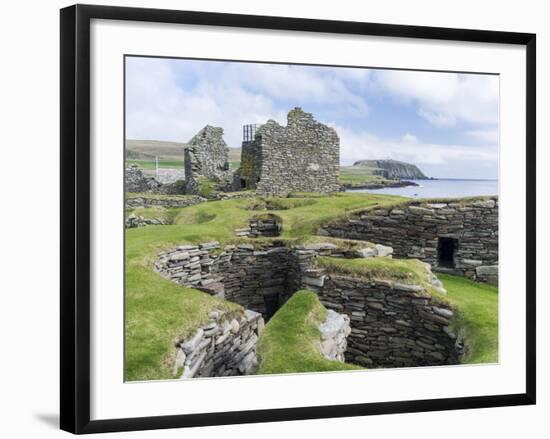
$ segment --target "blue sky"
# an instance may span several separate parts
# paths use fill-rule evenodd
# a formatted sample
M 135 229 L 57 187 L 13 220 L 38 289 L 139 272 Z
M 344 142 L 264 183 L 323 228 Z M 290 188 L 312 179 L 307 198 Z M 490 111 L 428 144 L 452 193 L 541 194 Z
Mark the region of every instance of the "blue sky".
M 297 105 L 312 113 L 316 119 L 335 128 L 340 137 L 341 165 L 348 165 L 357 160 L 390 158 L 415 163 L 429 176 L 444 178 L 498 178 L 499 77 L 491 75 L 484 75 L 330 67 L 132 57 L 126 59 L 126 120 L 127 138 L 186 142 L 206 124 L 224 127 L 224 138 L 230 147 L 240 147 L 243 123 L 262 123 L 272 118 L 284 125 L 288 111 Z

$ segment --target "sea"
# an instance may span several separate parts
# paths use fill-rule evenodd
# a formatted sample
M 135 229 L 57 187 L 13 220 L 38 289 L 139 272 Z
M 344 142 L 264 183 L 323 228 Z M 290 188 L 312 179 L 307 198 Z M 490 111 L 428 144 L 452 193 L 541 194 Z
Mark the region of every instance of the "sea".
M 398 195 L 411 198 L 451 198 L 473 196 L 477 196 L 498 195 L 498 180 L 457 179 L 435 179 L 433 180 L 409 180 L 418 184 L 418 186 L 411 186 L 395 188 L 371 189 L 361 189 L 347 190 L 351 192 L 363 192 L 377 194 L 385 194 Z

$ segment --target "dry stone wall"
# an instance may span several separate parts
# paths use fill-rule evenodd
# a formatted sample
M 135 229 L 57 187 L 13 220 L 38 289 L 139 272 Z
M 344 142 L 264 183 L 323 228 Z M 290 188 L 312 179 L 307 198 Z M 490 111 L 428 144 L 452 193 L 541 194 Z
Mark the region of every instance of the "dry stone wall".
M 160 274 L 173 281 L 196 288 L 240 304 L 247 309 L 262 314 L 266 320 L 298 289 L 307 289 L 315 291 L 324 305 L 335 313 L 350 316 L 337 318 L 331 312 L 324 331 L 322 327 L 321 353 L 330 359 L 342 360 L 344 352 L 346 361 L 370 367 L 392 367 L 453 364 L 460 362 L 463 345 L 451 329 L 455 312 L 449 306 L 434 298 L 423 286 L 402 284 L 390 281 L 350 277 L 332 274 L 314 265 L 314 258 L 319 255 L 338 257 L 356 257 L 363 253 L 365 258 L 392 254 L 387 246 L 367 247 L 369 251 L 341 249 L 331 243 L 288 246 L 281 241 L 254 246 L 250 244 L 230 245 L 221 248 L 217 241 L 198 245 L 186 245 L 160 254 L 155 267 Z M 426 279 L 433 287 L 442 291 L 442 286 L 426 263 Z M 352 328 L 348 336 L 347 324 Z
M 236 236 L 241 237 L 248 237 L 252 238 L 263 237 L 276 237 L 280 235 L 282 231 L 282 221 L 278 216 L 271 214 L 266 214 L 252 218 L 249 223 L 249 227 L 245 228 L 237 229 L 235 231 Z
M 178 341 L 176 345 L 177 351 L 174 363 L 174 375 L 180 374 L 182 378 L 231 376 L 252 374 L 256 370 L 258 363 L 256 352 L 256 344 L 264 326 L 264 322 L 261 314 L 246 309 L 244 312 L 237 315 L 215 311 L 210 312 L 208 323 L 198 328 L 192 337 Z
M 282 126 L 271 119 L 257 130 L 254 141 L 243 142 L 240 175 L 241 187 L 256 189 L 257 193 L 263 195 L 285 195 L 291 192 L 318 192 L 327 193 L 339 191 L 339 139 L 335 130 L 314 120 L 312 114 L 306 113 L 298 107 L 289 112 L 287 126 Z
M 173 197 L 167 196 L 155 196 L 150 195 L 146 196 L 126 196 L 125 203 L 126 208 L 153 207 L 159 206 L 169 208 L 174 208 L 185 207 L 202 203 L 207 201 L 207 199 L 199 196 L 194 195 Z
M 322 303 L 329 309 L 349 315 L 351 320 L 351 332 L 347 340 L 348 346 L 345 352 L 346 361 L 367 367 L 402 367 L 453 364 L 459 363 L 464 348 L 450 328 L 455 313 L 450 307 L 436 300 L 420 286 L 402 284 L 380 280 L 374 281 L 346 276 L 329 274 L 321 269 L 308 273 L 304 283 L 306 288 L 316 291 Z
M 136 165 L 131 165 L 125 169 L 125 191 L 133 193 L 152 192 L 158 191 L 162 185 L 157 181 L 154 178 L 145 176 L 140 168 Z
M 347 337 L 351 334 L 350 320 L 349 316 L 344 314 L 340 314 L 330 309 L 327 312 L 327 318 L 319 327 L 321 335 L 320 350 L 323 356 L 330 360 L 344 362 L 345 360 L 345 352 L 347 348 Z
M 394 256 L 401 258 L 416 258 L 428 263 L 436 269 L 448 270 L 476 280 L 498 284 L 498 198 L 474 199 L 455 200 L 435 203 L 416 201 L 406 203 L 390 208 L 378 208 L 357 214 L 344 221 L 325 225 L 319 230 L 320 234 L 336 237 L 377 242 L 390 246 L 394 249 Z
M 197 193 L 199 189 L 199 179 L 203 178 L 217 180 L 229 179 L 232 183 L 232 178 L 229 171 L 228 158 L 228 149 L 223 137 L 223 129 L 218 127 L 207 125 L 194 136 L 186 145 L 184 151 L 184 164 L 187 189 L 187 193 Z

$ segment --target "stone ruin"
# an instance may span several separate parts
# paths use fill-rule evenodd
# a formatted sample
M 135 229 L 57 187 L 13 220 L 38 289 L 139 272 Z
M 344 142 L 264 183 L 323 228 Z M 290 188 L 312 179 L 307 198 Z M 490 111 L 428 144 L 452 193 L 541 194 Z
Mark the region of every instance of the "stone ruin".
M 218 127 L 207 125 L 196 134 L 187 144 L 184 150 L 184 163 L 187 193 L 198 193 L 199 189 L 199 180 L 202 178 L 219 181 L 225 179 L 231 179 L 230 174 L 228 160 L 228 149 L 223 137 L 223 129 Z
M 291 192 L 312 192 L 329 193 L 339 191 L 339 139 L 336 130 L 314 120 L 312 114 L 304 112 L 301 108 L 297 107 L 288 113 L 286 128 L 271 119 L 255 131 L 254 135 L 244 139 L 242 144 L 241 167 L 235 177 L 235 185 L 241 189 L 255 189 L 259 195 L 286 195 Z
M 394 248 L 394 255 L 399 258 L 415 258 L 430 264 L 435 270 L 468 277 L 476 281 L 498 285 L 498 229 L 499 207 L 498 197 L 487 197 L 476 199 L 457 199 L 429 201 L 414 200 L 402 203 L 394 207 L 379 207 L 355 213 L 348 218 L 324 225 L 318 230 L 318 234 L 340 238 L 379 242 Z
M 382 245 L 349 251 L 332 243 L 320 243 L 287 245 L 283 242 L 272 241 L 255 246 L 247 244 L 221 246 L 216 242 L 180 246 L 160 253 L 154 269 L 166 279 L 237 303 L 246 308 L 246 317 L 237 318 L 237 322 L 219 318 L 198 329 L 194 336 L 177 342 L 183 351 L 178 353 L 177 367 L 184 367 L 183 377 L 236 375 L 253 373 L 257 363 L 255 348 L 264 324 L 298 290 L 307 289 L 315 292 L 324 306 L 329 310 L 327 321 L 320 326 L 321 335 L 320 351 L 327 358 L 340 361 L 344 360 L 367 367 L 406 367 L 460 363 L 463 347 L 461 337 L 453 332 L 454 312 L 450 305 L 441 301 L 423 285 L 404 284 L 390 280 L 347 275 L 317 266 L 314 262 L 317 256 L 331 256 L 337 258 L 365 258 L 386 257 L 392 250 Z M 425 283 L 444 294 L 442 284 L 425 263 Z

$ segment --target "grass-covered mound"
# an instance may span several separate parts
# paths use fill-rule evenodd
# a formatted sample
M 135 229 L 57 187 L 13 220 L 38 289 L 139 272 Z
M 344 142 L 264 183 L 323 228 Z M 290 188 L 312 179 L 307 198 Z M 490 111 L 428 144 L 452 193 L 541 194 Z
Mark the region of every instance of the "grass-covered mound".
M 245 227 L 257 211 L 247 209 L 248 199 L 235 199 L 198 204 L 182 208 L 168 208 L 165 213 L 170 217 L 174 225 L 140 227 L 126 230 L 126 286 L 125 293 L 126 319 L 125 380 L 148 380 L 172 378 L 170 360 L 175 351 L 174 338 L 191 335 L 197 326 L 207 321 L 208 311 L 215 309 L 225 309 L 239 306 L 229 302 L 214 298 L 205 293 L 189 288 L 182 287 L 164 279 L 152 269 L 158 252 L 185 243 L 197 243 L 217 240 L 223 244 L 234 240 L 234 229 Z M 316 197 L 313 204 L 302 205 L 273 212 L 280 216 L 284 224 L 283 239 L 293 240 L 313 235 L 321 222 L 343 215 L 352 210 L 390 202 L 396 197 L 362 194 L 344 194 L 327 197 Z M 144 214 L 147 209 L 140 209 L 140 216 Z
M 315 293 L 307 290 L 302 290 L 295 293 L 275 314 L 266 325 L 258 343 L 257 351 L 260 363 L 257 374 L 268 374 L 291 373 L 319 371 L 333 371 L 362 369 L 358 366 L 329 360 L 320 353 L 321 334 L 318 326 L 326 320 L 327 310 L 321 303 Z
M 426 291 L 435 296 L 440 300 L 443 300 L 442 295 L 436 291 L 430 281 L 426 264 L 416 259 L 395 259 L 387 257 L 383 257 L 359 259 L 346 259 L 331 257 L 318 257 L 315 262 L 318 266 L 326 269 L 328 273 L 339 274 L 359 277 L 371 280 L 385 280 L 410 285 L 421 285 Z
M 466 354 L 463 362 L 468 364 L 479 363 L 498 363 L 498 289 L 492 285 L 477 283 L 462 277 L 443 274 L 438 274 L 438 278 L 442 281 L 447 291 L 447 298 L 458 311 L 462 333 L 466 347 Z

